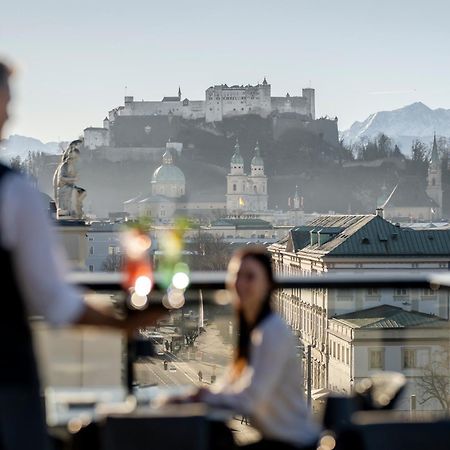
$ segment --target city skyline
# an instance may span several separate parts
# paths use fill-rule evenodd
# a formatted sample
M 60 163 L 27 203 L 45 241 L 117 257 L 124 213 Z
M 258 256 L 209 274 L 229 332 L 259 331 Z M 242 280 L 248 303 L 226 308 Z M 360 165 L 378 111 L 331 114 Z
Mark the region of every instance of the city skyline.
M 241 4 L 232 0 L 226 8 L 213 8 L 211 4 L 202 0 L 188 5 L 178 1 L 169 5 L 155 5 L 137 0 L 127 4 L 99 1 L 95 10 L 85 1 L 67 5 L 45 0 L 36 5 L 20 1 L 3 6 L 0 34 L 0 57 L 10 62 L 17 69 L 13 85 L 14 103 L 11 113 L 12 120 L 5 133 L 32 136 L 45 141 L 74 139 L 88 126 L 99 126 L 107 111 L 123 103 L 124 92 L 138 99 L 159 100 L 166 95 L 176 95 L 179 85 L 185 97 L 203 100 L 205 89 L 214 84 L 257 84 L 266 76 L 273 88 L 273 95 L 300 95 L 303 86 L 316 88 L 317 116 L 338 116 L 340 131 L 376 111 L 394 109 L 420 100 L 432 108 L 450 108 L 450 90 L 446 83 L 450 66 L 443 56 L 450 32 L 446 23 L 450 7 L 446 2 L 435 0 L 427 3 L 399 1 L 392 4 L 386 1 L 361 3 L 351 0 L 339 5 L 323 1 L 313 3 L 285 1 L 283 7 L 251 1 Z

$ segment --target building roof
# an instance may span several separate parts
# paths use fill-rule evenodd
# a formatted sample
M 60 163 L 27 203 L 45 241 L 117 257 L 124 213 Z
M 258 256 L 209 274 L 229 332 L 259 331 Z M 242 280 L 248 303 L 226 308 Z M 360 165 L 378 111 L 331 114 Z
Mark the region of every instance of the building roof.
M 272 224 L 266 221 L 261 219 L 251 218 L 221 218 L 212 223 L 210 227 L 234 227 L 237 229 L 273 229 Z
M 391 329 L 436 326 L 442 326 L 444 320 L 436 316 L 416 311 L 407 311 L 399 307 L 388 305 L 381 305 L 374 307 L 340 315 L 333 318 L 333 319 L 344 323 L 351 328 L 378 329 Z
M 163 96 L 162 102 L 178 102 L 180 101 L 180 97 L 176 96 L 165 96 L 164 98 Z
M 450 229 L 430 229 L 418 230 L 397 226 L 377 215 L 324 215 L 317 218 L 306 225 L 292 228 L 287 236 L 281 240 L 277 244 L 285 247 L 286 251 L 308 253 L 322 256 L 349 257 L 428 257 L 433 256 L 450 257 Z

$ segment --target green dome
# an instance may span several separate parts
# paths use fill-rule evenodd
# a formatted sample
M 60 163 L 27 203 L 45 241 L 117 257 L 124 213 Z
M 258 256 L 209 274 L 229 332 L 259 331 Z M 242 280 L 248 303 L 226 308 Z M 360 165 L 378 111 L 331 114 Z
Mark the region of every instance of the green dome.
M 263 159 L 259 156 L 254 156 L 251 161 L 251 165 L 258 166 L 263 166 L 264 164 Z
M 240 153 L 234 153 L 232 157 L 231 162 L 233 164 L 244 164 L 243 158 L 242 157 Z
M 152 179 L 152 183 L 164 183 L 185 184 L 185 177 L 182 171 L 177 167 L 173 165 L 162 165 L 156 169 L 153 174 Z
M 167 149 L 163 156 L 163 164 L 156 169 L 153 174 L 152 179 L 152 183 L 167 183 L 180 184 L 185 185 L 185 177 L 182 171 L 178 167 L 173 165 L 173 161 L 172 156 L 169 149 Z
M 259 142 L 256 143 L 255 151 L 255 155 L 252 159 L 251 164 L 253 166 L 263 166 L 264 164 L 263 160 L 260 154 Z

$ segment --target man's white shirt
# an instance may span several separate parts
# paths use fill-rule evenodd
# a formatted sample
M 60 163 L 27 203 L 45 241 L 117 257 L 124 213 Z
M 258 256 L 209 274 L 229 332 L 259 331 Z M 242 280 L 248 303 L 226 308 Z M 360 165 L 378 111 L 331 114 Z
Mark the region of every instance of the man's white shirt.
M 55 233 L 51 228 L 49 217 L 46 215 L 41 195 L 24 177 L 14 173 L 7 173 L 1 182 L 0 195 L 0 245 L 6 250 L 11 252 L 17 284 L 25 302 L 29 314 L 43 316 L 50 324 L 61 325 L 74 322 L 80 317 L 84 308 L 81 294 L 73 287 L 66 282 L 67 261 Z M 16 301 L 12 298 L 5 301 Z

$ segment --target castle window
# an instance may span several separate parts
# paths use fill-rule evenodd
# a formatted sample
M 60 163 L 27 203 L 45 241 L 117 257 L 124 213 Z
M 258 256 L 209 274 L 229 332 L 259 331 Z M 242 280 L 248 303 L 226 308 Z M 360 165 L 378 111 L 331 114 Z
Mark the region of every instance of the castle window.
M 255 185 L 254 187 L 254 191 L 256 194 L 257 190 L 257 188 Z
M 432 180 L 432 186 L 435 186 L 436 182 L 434 177 Z
M 235 185 L 237 184 L 233 184 L 233 191 L 236 191 L 237 186 Z

